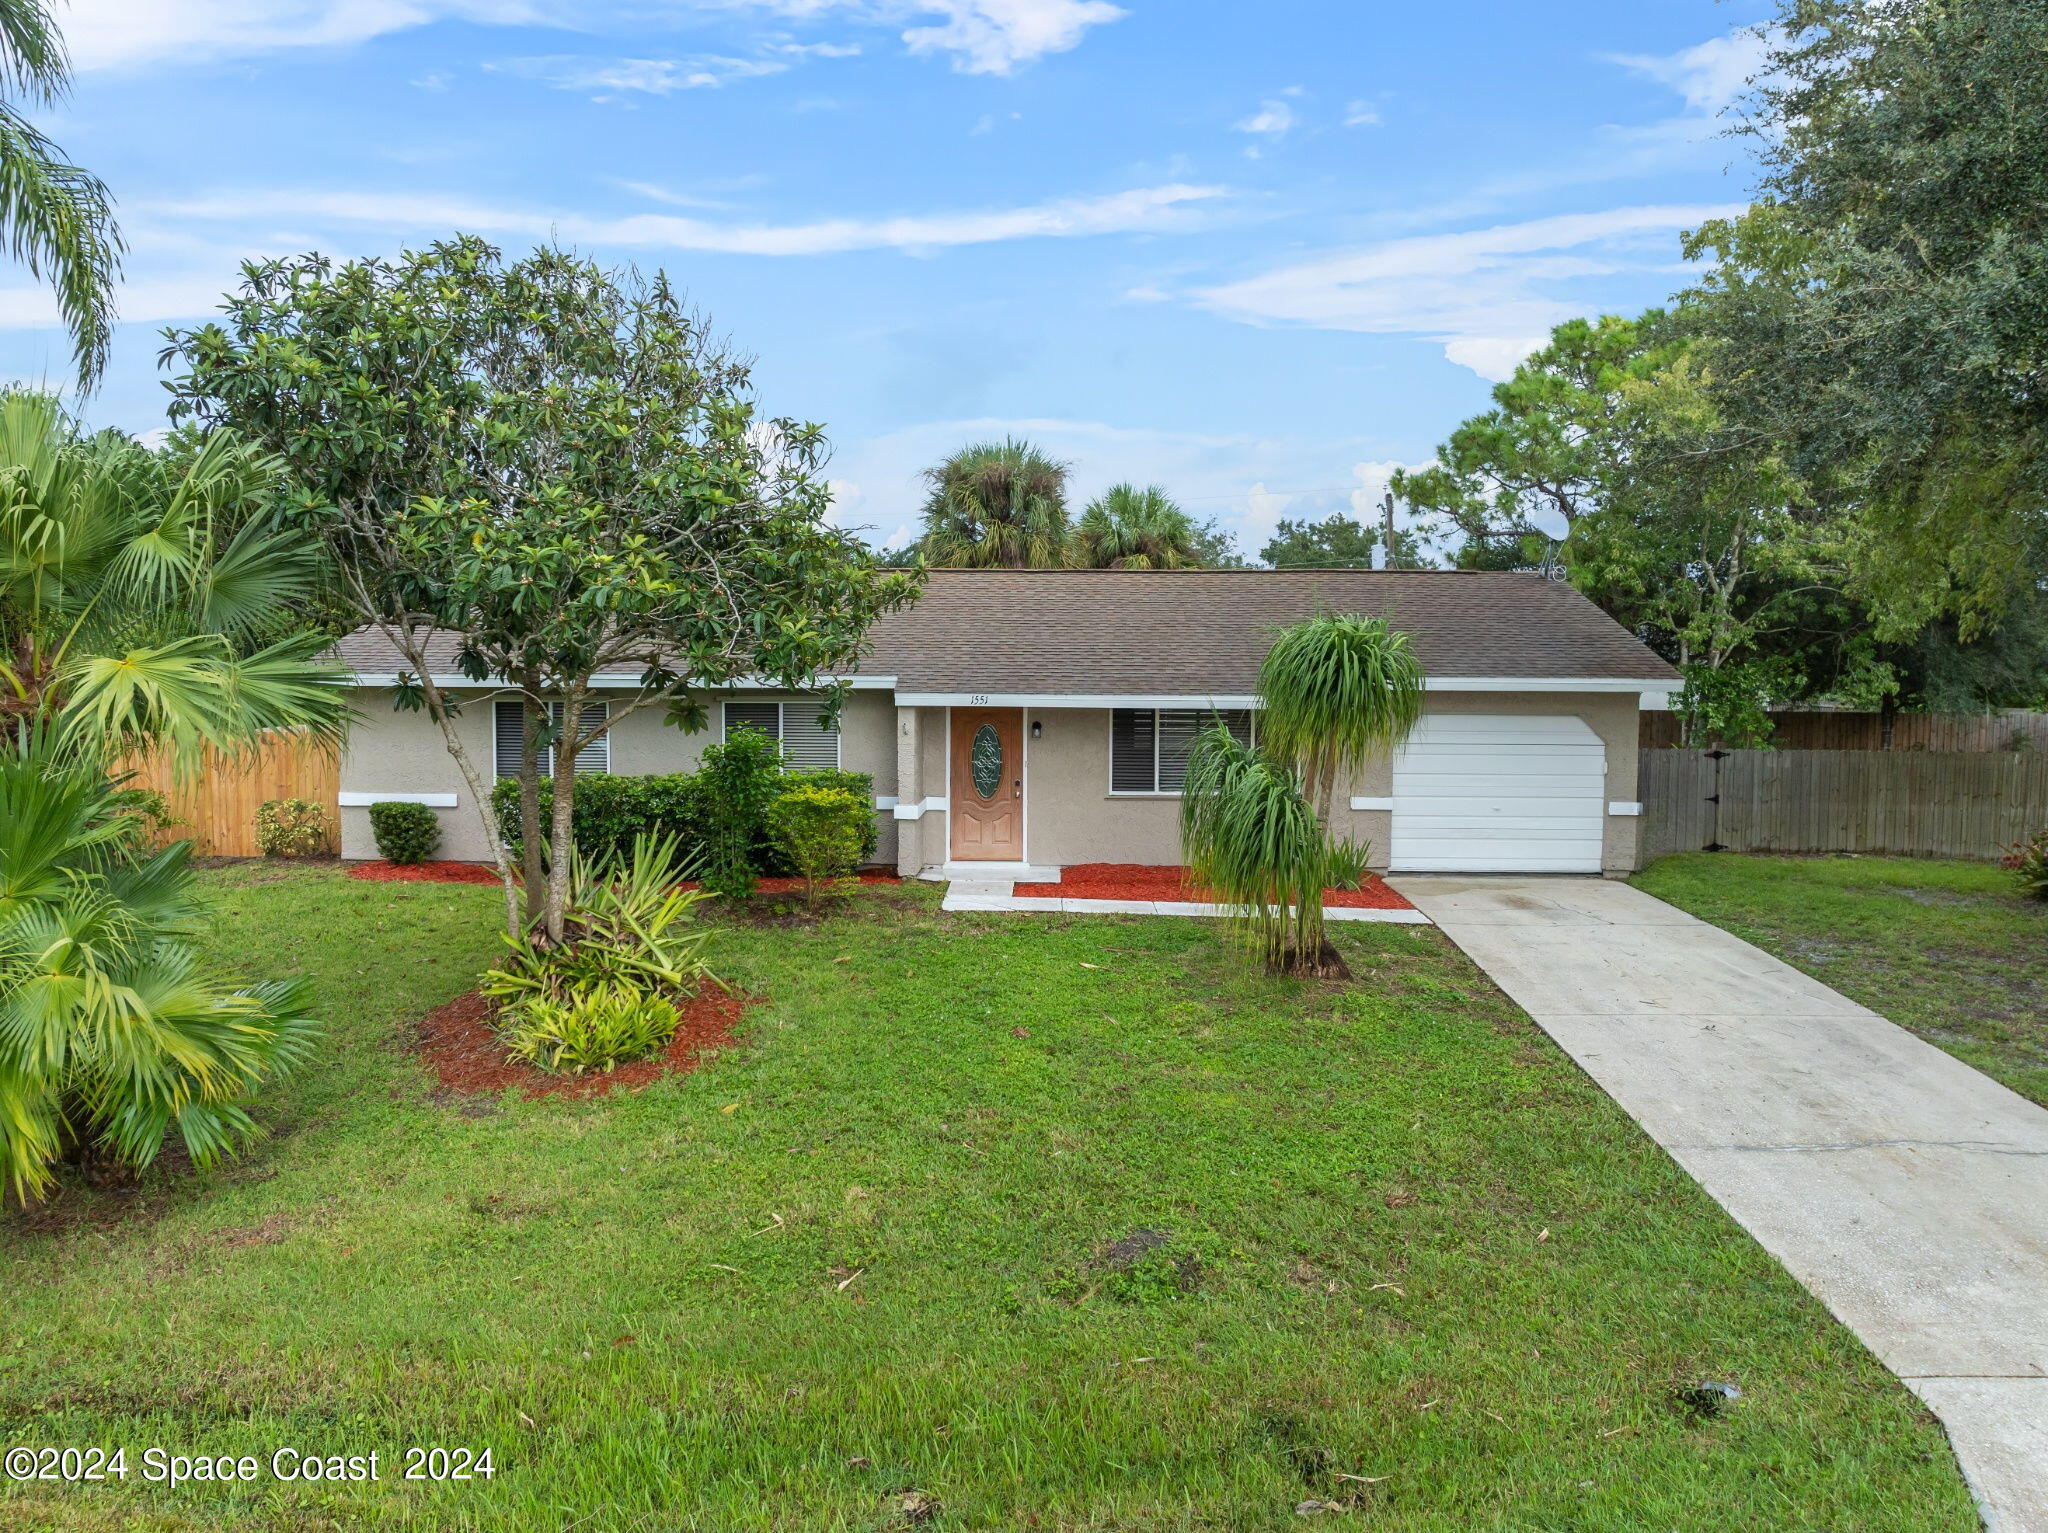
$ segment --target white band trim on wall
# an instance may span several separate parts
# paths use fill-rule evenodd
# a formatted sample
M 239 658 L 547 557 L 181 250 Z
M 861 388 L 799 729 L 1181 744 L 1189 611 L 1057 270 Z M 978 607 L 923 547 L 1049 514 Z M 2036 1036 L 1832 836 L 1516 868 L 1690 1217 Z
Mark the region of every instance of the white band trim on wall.
M 343 791 L 338 794 L 339 807 L 365 807 L 382 802 L 400 802 L 418 804 L 433 808 L 455 808 L 459 797 L 453 793 L 418 793 L 362 791 Z
M 1354 811 L 1391 811 L 1394 807 L 1393 797 L 1352 796 L 1349 800 L 1349 808 Z
M 894 816 L 898 821 L 913 821 L 921 819 L 926 813 L 947 811 L 950 806 L 948 797 L 942 796 L 926 797 L 922 802 L 905 805 L 896 805 L 893 810 Z
M 1627 817 L 1640 816 L 1643 812 L 1642 802 L 1630 801 L 1612 801 L 1607 804 L 1607 811 L 1610 816 Z

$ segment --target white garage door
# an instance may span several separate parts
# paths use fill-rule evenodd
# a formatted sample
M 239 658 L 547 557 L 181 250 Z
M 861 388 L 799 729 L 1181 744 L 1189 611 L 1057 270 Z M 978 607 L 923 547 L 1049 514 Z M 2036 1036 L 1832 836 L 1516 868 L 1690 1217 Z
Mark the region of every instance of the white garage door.
M 1394 870 L 1500 872 L 1600 872 L 1605 816 L 1605 747 L 1591 728 L 1576 716 L 1426 715 L 1396 758 L 1390 863 Z

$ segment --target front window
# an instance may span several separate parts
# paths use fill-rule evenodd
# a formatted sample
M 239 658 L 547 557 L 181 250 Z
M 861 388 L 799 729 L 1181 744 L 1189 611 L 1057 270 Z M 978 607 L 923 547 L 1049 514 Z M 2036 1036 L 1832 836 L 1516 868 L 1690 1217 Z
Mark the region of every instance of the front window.
M 1111 716 L 1111 793 L 1178 794 L 1183 790 L 1189 756 L 1196 736 L 1220 719 L 1233 737 L 1249 747 L 1253 739 L 1252 713 L 1248 710 L 1193 710 L 1116 709 Z

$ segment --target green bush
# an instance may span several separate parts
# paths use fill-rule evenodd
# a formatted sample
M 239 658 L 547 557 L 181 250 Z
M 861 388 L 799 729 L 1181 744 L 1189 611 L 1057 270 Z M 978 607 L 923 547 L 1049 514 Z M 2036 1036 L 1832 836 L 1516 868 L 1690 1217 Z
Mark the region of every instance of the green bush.
M 704 895 L 677 887 L 687 871 L 677 842 L 642 836 L 626 857 L 589 858 L 574 853 L 569 878 L 567 925 L 575 939 L 558 946 L 544 946 L 530 934 L 505 938 L 513 954 L 503 967 L 487 972 L 480 989 L 503 1003 L 507 1020 L 539 1000 L 565 1004 L 603 987 L 624 985 L 651 994 L 685 995 L 693 993 L 708 973 L 699 953 L 710 934 L 695 926 L 691 911 Z
M 707 748 L 699 774 L 704 812 L 702 883 L 708 891 L 730 899 L 745 899 L 752 896 L 763 861 L 759 851 L 766 838 L 766 818 L 769 807 L 782 792 L 786 767 L 779 742 L 756 730 L 742 726 L 729 732 L 725 742 Z
M 1326 876 L 1326 887 L 1340 890 L 1358 890 L 1371 875 L 1369 864 L 1371 845 L 1369 841 L 1356 841 L 1333 837 L 1329 849 L 1329 870 Z
M 843 788 L 800 782 L 786 788 L 768 808 L 767 825 L 770 841 L 815 894 L 821 881 L 843 878 L 860 866 L 866 834 L 874 826 L 871 800 Z
M 381 801 L 369 805 L 369 814 L 376 844 L 381 855 L 391 863 L 405 865 L 421 863 L 432 857 L 440 843 L 440 826 L 433 810 L 422 804 L 400 801 Z
M 715 773 L 640 776 L 591 775 L 579 778 L 572 816 L 572 840 L 578 850 L 588 856 L 625 855 L 639 836 L 673 837 L 680 843 L 686 861 L 701 864 L 708 860 L 711 824 L 722 817 L 712 812 L 710 797 L 724 779 Z M 869 774 L 844 770 L 822 769 L 781 773 L 776 794 L 803 785 L 844 789 L 872 805 L 874 781 Z M 758 874 L 783 875 L 798 871 L 774 846 L 766 831 L 766 807 L 746 827 L 748 865 Z M 506 779 L 495 784 L 492 795 L 505 844 L 516 861 L 520 857 L 523 831 L 516 780 Z M 860 865 L 872 863 L 878 848 L 878 830 L 872 811 L 864 822 Z M 544 825 L 552 811 L 552 783 L 540 783 L 540 810 Z M 707 766 L 726 747 L 713 745 L 706 755 Z M 737 835 L 742 827 L 732 824 L 726 833 Z
M 326 854 L 333 849 L 332 822 L 326 806 L 304 799 L 293 798 L 267 801 L 260 805 L 256 819 L 258 845 L 266 857 L 295 858 Z
M 540 996 L 503 1015 L 499 1033 L 511 1057 L 552 1073 L 581 1074 L 647 1058 L 668 1047 L 678 1025 L 678 1015 L 672 1001 L 629 984 L 609 983 L 573 993 L 565 1001 Z
M 2048 829 L 2034 834 L 2029 840 L 2014 845 L 2001 863 L 2005 868 L 2015 873 L 2023 893 L 2035 899 L 2048 900 Z

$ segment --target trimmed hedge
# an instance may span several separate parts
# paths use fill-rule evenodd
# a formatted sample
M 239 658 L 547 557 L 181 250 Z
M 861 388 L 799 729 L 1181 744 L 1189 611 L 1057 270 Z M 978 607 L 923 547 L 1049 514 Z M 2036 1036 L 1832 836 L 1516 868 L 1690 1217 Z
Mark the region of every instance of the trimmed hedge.
M 438 848 L 441 834 L 434 810 L 422 804 L 404 801 L 379 801 L 369 805 L 369 815 L 377 848 L 385 859 L 394 865 L 411 865 L 429 860 Z
M 677 835 L 686 856 L 700 856 L 711 818 L 703 801 L 705 786 L 697 774 L 680 773 L 645 776 L 588 775 L 578 778 L 571 833 L 579 849 L 588 855 L 627 851 L 640 833 Z M 784 784 L 845 789 L 872 805 L 874 792 L 871 774 L 842 770 L 822 769 L 784 773 Z M 507 846 L 515 860 L 521 855 L 522 835 L 517 781 L 507 778 L 494 785 L 493 801 Z M 796 871 L 770 843 L 764 822 L 754 834 L 752 856 L 756 871 L 764 876 L 792 876 Z M 860 864 L 873 862 L 880 836 L 872 814 L 865 825 Z M 552 782 L 540 783 L 540 810 L 544 823 L 551 812 Z

